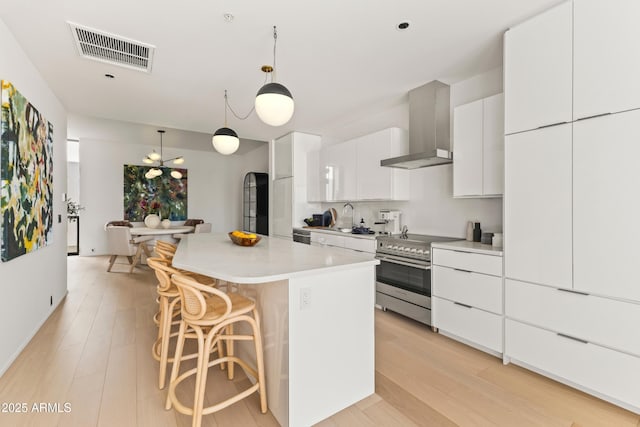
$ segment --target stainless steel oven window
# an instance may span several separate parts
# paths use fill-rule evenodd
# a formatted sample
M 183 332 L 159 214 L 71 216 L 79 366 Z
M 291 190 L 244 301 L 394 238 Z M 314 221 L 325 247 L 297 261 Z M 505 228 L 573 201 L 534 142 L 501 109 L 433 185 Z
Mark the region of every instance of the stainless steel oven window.
M 420 267 L 416 267 L 389 262 L 381 260 L 381 263 L 376 268 L 376 280 L 380 282 L 412 292 L 427 296 L 431 296 L 431 272 L 430 268 Z

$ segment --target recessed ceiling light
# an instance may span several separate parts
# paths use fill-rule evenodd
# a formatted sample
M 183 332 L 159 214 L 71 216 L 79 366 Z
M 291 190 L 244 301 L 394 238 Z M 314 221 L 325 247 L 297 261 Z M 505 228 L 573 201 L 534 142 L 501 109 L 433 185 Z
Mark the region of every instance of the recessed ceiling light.
M 108 74 L 103 75 L 107 78 L 109 79 L 113 79 L 116 77 L 112 74 L 106 73 Z
M 234 19 L 234 15 L 231 13 L 224 13 L 224 15 L 223 16 L 225 21 L 229 23 L 232 23 Z
M 406 30 L 409 28 L 410 24 L 410 22 L 408 21 L 402 21 L 396 26 L 397 30 L 402 31 Z

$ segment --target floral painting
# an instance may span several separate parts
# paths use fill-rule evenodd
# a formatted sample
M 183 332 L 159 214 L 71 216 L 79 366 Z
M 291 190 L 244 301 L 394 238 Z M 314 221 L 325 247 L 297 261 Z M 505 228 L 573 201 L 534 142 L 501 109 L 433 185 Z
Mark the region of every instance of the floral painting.
M 187 169 L 161 167 L 162 175 L 148 179 L 144 176 L 153 166 L 124 165 L 124 219 L 131 221 L 143 221 L 148 214 L 157 214 L 163 219 L 169 219 L 173 221 L 187 220 Z M 179 171 L 182 175 L 182 179 L 177 179 L 171 176 L 171 171 Z
M 0 196 L 1 232 L 2 238 L 0 254 L 1 261 L 7 261 L 36 250 L 51 243 L 53 223 L 53 186 L 52 179 L 53 161 L 52 157 L 53 143 L 53 126 L 40 113 L 10 82 L 2 80 L 0 100 L 1 105 L 0 128 Z

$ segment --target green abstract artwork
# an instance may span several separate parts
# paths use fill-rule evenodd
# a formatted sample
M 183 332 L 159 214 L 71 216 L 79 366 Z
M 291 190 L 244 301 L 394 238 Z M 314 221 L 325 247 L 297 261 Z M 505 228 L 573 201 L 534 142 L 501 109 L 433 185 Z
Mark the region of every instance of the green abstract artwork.
M 187 220 L 187 169 L 161 167 L 163 174 L 154 178 L 148 179 L 144 176 L 152 167 L 148 166 L 124 165 L 124 219 L 134 222 L 141 221 L 149 214 L 158 214 L 163 219 L 175 221 Z M 171 171 L 178 171 L 183 175 L 179 180 L 171 176 Z
M 53 218 L 53 183 L 52 179 L 53 163 L 53 126 L 39 112 L 10 82 L 3 80 L 0 83 L 1 88 L 0 145 L 0 199 L 1 233 L 2 239 L 0 252 L 2 261 L 7 261 L 36 250 L 49 244 L 52 240 Z

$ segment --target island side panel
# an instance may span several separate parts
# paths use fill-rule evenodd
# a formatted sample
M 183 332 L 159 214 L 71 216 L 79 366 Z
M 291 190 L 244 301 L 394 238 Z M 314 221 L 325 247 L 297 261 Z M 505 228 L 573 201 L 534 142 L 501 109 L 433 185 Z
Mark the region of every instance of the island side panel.
M 288 337 L 289 315 L 288 280 L 282 280 L 258 284 L 236 284 L 237 292 L 256 301 L 257 307 L 261 320 L 261 331 L 263 339 L 263 350 L 268 407 L 281 426 L 288 426 L 289 406 L 289 341 Z M 255 351 L 252 342 L 237 341 L 236 346 L 236 354 L 255 367 Z M 250 329 L 238 324 L 235 333 L 250 333 Z
M 374 393 L 375 389 L 374 332 L 375 266 L 369 265 L 299 277 L 289 278 L 289 426 L 306 426 L 314 424 Z

